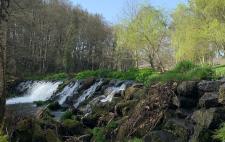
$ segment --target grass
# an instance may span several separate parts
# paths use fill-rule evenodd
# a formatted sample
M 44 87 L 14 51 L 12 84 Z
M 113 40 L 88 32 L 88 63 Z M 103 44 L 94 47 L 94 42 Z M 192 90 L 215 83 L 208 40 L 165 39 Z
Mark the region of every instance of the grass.
M 220 128 L 221 129 L 216 130 L 215 134 L 214 134 L 213 138 L 222 142 L 225 141 L 225 123 L 223 123 Z
M 105 134 L 104 129 L 105 128 L 96 127 L 92 130 L 93 137 L 96 142 L 105 142 L 106 140 L 104 132 Z
M 29 75 L 23 78 L 26 80 L 63 80 L 68 78 L 69 77 L 68 74 L 64 73 L 52 73 L 50 74 L 49 74 L 45 75 L 47 74 L 41 75 Z
M 172 69 L 172 70 L 161 73 L 154 70 L 150 68 L 138 69 L 132 69 L 125 71 L 120 71 L 103 69 L 95 70 L 88 70 L 77 73 L 76 74 L 68 75 L 65 73 L 49 74 L 45 76 L 31 76 L 26 78 L 26 79 L 35 80 L 64 80 L 68 78 L 74 78 L 79 80 L 82 79 L 91 78 L 89 77 L 104 78 L 114 79 L 125 80 L 132 80 L 149 85 L 153 83 L 161 82 L 176 81 L 192 80 L 211 79 L 216 79 L 225 76 L 225 65 L 221 66 L 217 66 L 213 67 L 205 65 L 204 66 L 200 65 L 193 64 L 192 62 L 188 61 L 183 61 L 179 63 Z

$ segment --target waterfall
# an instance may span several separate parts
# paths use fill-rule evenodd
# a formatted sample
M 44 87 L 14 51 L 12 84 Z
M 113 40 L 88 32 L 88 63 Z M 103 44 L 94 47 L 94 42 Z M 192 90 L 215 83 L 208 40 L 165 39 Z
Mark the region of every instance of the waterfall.
M 28 81 L 29 82 L 22 82 L 22 83 L 18 85 L 17 89 L 21 91 L 25 91 L 22 96 L 18 97 L 11 98 L 6 100 L 6 104 L 10 104 L 27 103 L 31 103 L 35 101 L 45 101 L 49 99 L 54 93 L 57 90 L 58 86 L 63 82 L 52 82 L 40 81 L 36 81 L 32 82 Z
M 69 96 L 71 96 L 78 90 L 80 83 L 79 81 L 76 82 L 75 83 L 73 82 L 71 83 L 64 88 L 62 92 L 60 92 L 57 96 L 59 95 L 60 97 L 58 101 L 61 106 L 66 100 Z
M 90 87 L 89 89 L 85 90 L 81 96 L 77 99 L 77 101 L 74 106 L 75 107 L 77 108 L 80 104 L 81 103 L 85 101 L 86 99 L 91 97 L 95 92 L 97 88 L 103 84 L 103 81 L 101 80 L 98 82 L 97 82 Z
M 101 100 L 100 101 L 104 103 L 105 102 L 111 102 L 115 94 L 121 93 L 120 92 L 125 90 L 126 88 L 126 84 L 123 84 L 119 87 L 110 87 L 105 90 L 105 92 L 106 98 L 105 98 Z

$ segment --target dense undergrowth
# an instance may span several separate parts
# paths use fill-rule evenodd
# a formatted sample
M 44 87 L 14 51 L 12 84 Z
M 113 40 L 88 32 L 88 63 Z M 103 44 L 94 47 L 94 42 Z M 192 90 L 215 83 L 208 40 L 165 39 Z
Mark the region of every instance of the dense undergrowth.
M 134 80 L 138 82 L 145 83 L 143 84 L 147 85 L 158 82 L 177 81 L 191 80 L 212 79 L 216 79 L 224 76 L 225 74 L 225 66 L 214 66 L 214 67 L 206 65 L 197 65 L 189 61 L 183 61 L 179 63 L 171 70 L 161 73 L 150 68 L 136 69 L 130 69 L 126 71 L 119 71 L 103 69 L 95 70 L 88 70 L 80 72 L 75 74 L 69 75 L 65 73 L 61 73 L 51 74 L 43 76 L 34 76 L 26 77 L 26 79 L 33 80 L 63 80 L 68 78 L 83 79 L 91 77 L 104 78 L 110 78 L 124 80 Z

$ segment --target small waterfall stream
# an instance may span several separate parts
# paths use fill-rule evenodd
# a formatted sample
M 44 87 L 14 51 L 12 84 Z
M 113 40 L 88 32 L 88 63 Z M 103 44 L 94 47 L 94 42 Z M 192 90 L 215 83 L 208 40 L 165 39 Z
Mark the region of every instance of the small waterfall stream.
M 105 98 L 101 100 L 100 101 L 104 103 L 107 102 L 111 102 L 115 94 L 117 94 L 121 92 L 121 91 L 125 91 L 126 87 L 126 84 L 123 84 L 119 87 L 110 87 L 105 90 L 105 92 L 106 98 Z
M 58 94 L 60 97 L 58 101 L 61 106 L 66 100 L 69 96 L 71 96 L 78 90 L 80 83 L 79 81 L 74 82 L 76 83 L 73 82 L 69 84 L 66 86 L 65 87 L 62 92 L 61 92 Z
M 98 82 L 97 82 L 94 84 L 88 89 L 84 91 L 82 95 L 78 98 L 74 106 L 75 108 L 79 107 L 79 105 L 87 99 L 91 97 L 95 92 L 97 88 L 103 84 L 103 81 L 101 80 Z
M 17 89 L 21 91 L 22 92 L 24 92 L 22 96 L 18 97 L 11 98 L 6 100 L 6 104 L 8 105 L 10 104 L 27 103 L 33 103 L 35 101 L 45 101 L 49 99 L 57 89 L 58 87 L 62 82 L 56 82 L 38 81 L 31 82 L 27 81 L 29 82 L 22 82 L 22 83 L 18 85 Z

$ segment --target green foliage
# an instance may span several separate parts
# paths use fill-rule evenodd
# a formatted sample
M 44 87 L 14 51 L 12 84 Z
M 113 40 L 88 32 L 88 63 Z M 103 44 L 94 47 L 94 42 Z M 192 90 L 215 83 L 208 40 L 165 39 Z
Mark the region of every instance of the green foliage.
M 54 74 L 40 75 L 33 75 L 25 77 L 26 80 L 63 80 L 69 77 L 68 76 L 66 73 L 52 73 Z
M 111 121 L 111 122 L 107 124 L 106 128 L 109 129 L 114 129 L 118 127 L 118 123 L 114 121 Z
M 63 125 L 68 128 L 73 128 L 79 125 L 80 123 L 78 121 L 70 119 L 66 119 L 64 120 L 63 121 Z
M 35 101 L 32 103 L 36 104 L 37 107 L 41 106 L 46 105 L 51 102 L 47 101 Z
M 106 140 L 104 133 L 104 128 L 96 127 L 92 130 L 92 132 L 93 136 L 96 142 L 105 142 Z
M 67 111 L 61 116 L 60 120 L 62 121 L 68 119 L 72 119 L 73 113 L 72 111 Z
M 174 69 L 173 70 L 173 71 L 183 73 L 181 72 L 186 72 L 191 70 L 192 69 L 197 67 L 198 66 L 193 63 L 194 62 L 188 61 L 182 61 L 177 64 L 176 65 Z
M 53 111 L 57 110 L 61 108 L 60 104 L 57 102 L 53 102 L 48 105 L 48 109 L 53 110 Z
M 111 78 L 125 80 L 134 80 L 139 81 L 141 82 L 145 80 L 146 76 L 148 76 L 155 72 L 154 70 L 147 68 L 143 69 L 131 69 L 127 71 L 117 71 L 107 70 L 101 69 L 93 71 L 84 71 L 77 74 L 76 74 L 75 78 L 78 79 L 83 79 L 91 77 L 109 78 Z
M 225 141 L 225 123 L 223 123 L 220 128 L 221 129 L 216 130 L 215 134 L 214 134 L 213 138 L 216 139 L 220 140 L 221 142 Z
M 1 132 L 0 130 L 0 142 L 8 142 L 8 136 L 3 134 L 2 130 Z
M 176 56 L 177 60 L 182 60 L 186 59 L 191 60 L 197 62 L 204 63 L 209 60 L 216 55 L 214 54 L 219 52 L 219 50 L 224 50 L 223 46 L 225 42 L 225 26 L 224 22 L 225 2 L 224 0 L 217 0 L 213 1 L 207 0 L 190 0 L 188 5 L 179 5 L 176 9 L 172 15 L 173 19 L 173 26 L 171 34 L 172 43 L 176 50 Z
M 175 66 L 175 68 L 170 71 L 169 71 L 162 73 L 157 73 L 150 75 L 152 76 L 147 77 L 147 79 L 144 83 L 147 85 L 157 82 L 161 82 L 176 81 L 193 80 L 209 79 L 213 78 L 214 74 L 214 72 L 212 68 L 208 66 L 199 66 L 194 64 L 189 61 L 183 61 L 179 63 Z
M 223 66 L 217 66 L 212 69 L 215 71 L 215 78 L 217 78 L 224 77 L 225 75 L 225 65 L 221 65 Z
M 128 141 L 129 142 L 143 142 L 143 140 L 138 138 L 134 138 Z

